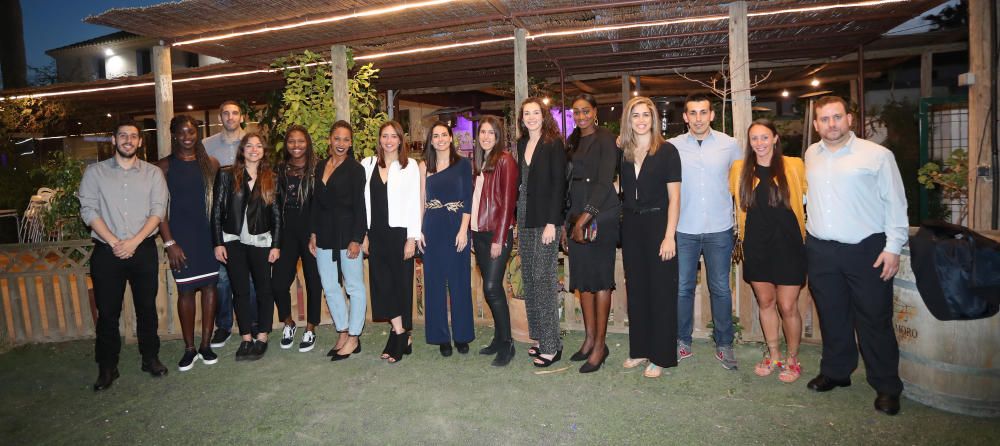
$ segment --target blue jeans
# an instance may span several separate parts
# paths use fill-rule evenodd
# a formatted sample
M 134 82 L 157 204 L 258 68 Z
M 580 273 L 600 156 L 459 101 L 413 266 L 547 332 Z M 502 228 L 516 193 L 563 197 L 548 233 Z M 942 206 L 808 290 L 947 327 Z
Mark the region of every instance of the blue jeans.
M 355 259 L 348 258 L 346 249 L 339 250 L 338 260 L 334 258 L 334 249 L 317 248 L 317 264 L 321 281 L 330 311 L 334 321 L 335 329 L 339 331 L 348 330 L 349 335 L 356 336 L 361 334 L 365 322 L 366 314 L 367 297 L 363 273 L 363 255 L 359 253 Z M 338 279 L 338 266 L 344 278 L 344 283 L 347 293 L 350 298 L 350 307 L 348 316 L 348 306 Z
M 234 319 L 233 306 L 233 295 L 228 272 L 225 265 L 220 263 L 219 275 L 217 285 L 217 306 L 215 320 L 216 328 L 228 331 L 232 331 Z M 253 312 L 253 319 L 256 320 L 256 293 L 251 278 L 250 289 L 250 307 Z
M 677 233 L 677 243 L 679 268 L 678 317 L 678 340 L 690 344 L 692 340 L 694 304 L 698 270 L 699 258 L 704 255 L 714 328 L 714 337 L 717 347 L 732 346 L 734 336 L 732 318 L 732 297 L 730 285 L 731 260 L 734 243 L 734 237 L 731 229 L 716 233 L 694 234 Z

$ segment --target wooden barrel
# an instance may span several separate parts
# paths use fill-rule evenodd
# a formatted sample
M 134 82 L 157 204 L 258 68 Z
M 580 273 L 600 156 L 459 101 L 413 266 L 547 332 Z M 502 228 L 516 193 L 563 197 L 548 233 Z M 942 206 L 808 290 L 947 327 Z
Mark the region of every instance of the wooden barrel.
M 961 414 L 984 417 L 1000 417 L 1000 315 L 985 319 L 966 321 L 941 321 L 936 319 L 926 307 L 918 292 L 910 263 L 909 251 L 904 249 L 900 264 L 900 270 L 894 282 L 894 327 L 900 350 L 899 374 L 904 383 L 903 395 L 910 399 L 938 409 Z

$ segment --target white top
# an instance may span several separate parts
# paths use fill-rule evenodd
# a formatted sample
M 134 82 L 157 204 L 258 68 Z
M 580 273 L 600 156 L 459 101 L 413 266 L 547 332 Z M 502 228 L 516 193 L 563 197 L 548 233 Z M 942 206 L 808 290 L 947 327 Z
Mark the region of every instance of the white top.
M 223 235 L 223 241 L 228 242 L 237 240 L 246 245 L 261 248 L 271 248 L 272 240 L 271 232 L 269 231 L 262 234 L 250 234 L 248 230 L 249 225 L 247 220 L 246 211 L 244 211 L 243 223 L 240 235 L 231 234 L 224 232 Z
M 811 145 L 804 154 L 808 189 L 807 193 L 809 210 L 806 226 L 807 232 L 815 238 L 850 244 L 858 243 L 872 234 L 885 233 L 887 242 L 883 251 L 899 254 L 908 239 L 907 203 L 903 183 L 893 153 L 881 145 L 856 137 L 853 133 L 845 146 L 834 152 L 829 151 L 822 141 Z
M 220 132 L 203 139 L 202 142 L 208 154 L 218 160 L 221 167 L 229 167 L 234 163 L 237 151 L 239 150 L 239 143 L 246 132 L 241 129 L 237 131 L 237 138 L 231 141 L 224 138 L 224 132 Z
M 472 231 L 478 231 L 478 218 L 482 192 L 484 181 L 484 175 L 481 171 L 475 178 L 475 182 L 472 203 L 472 209 L 470 222 Z
M 738 146 L 735 139 L 719 131 L 713 130 L 700 143 L 690 131 L 667 140 L 677 148 L 682 166 L 681 172 L 682 178 L 681 184 L 680 215 L 676 231 L 687 234 L 705 234 L 722 232 L 730 229 L 734 226 L 732 196 L 729 189 L 729 175 L 730 167 L 735 160 L 741 159 L 743 152 Z
M 393 161 L 389 166 L 386 184 L 388 201 L 389 227 L 407 228 L 407 238 L 422 239 L 422 212 L 420 172 L 417 161 L 410 158 L 405 169 L 400 167 L 398 161 Z M 377 174 L 377 159 L 375 155 L 360 161 L 365 171 L 365 196 L 367 223 L 368 228 L 371 228 L 371 206 L 370 183 L 373 173 Z

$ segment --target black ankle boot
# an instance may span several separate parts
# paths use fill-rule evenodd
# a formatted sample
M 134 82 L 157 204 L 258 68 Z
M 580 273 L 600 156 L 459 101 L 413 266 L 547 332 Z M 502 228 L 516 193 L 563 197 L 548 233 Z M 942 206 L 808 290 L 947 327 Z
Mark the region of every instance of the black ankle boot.
M 499 367 L 507 366 L 515 356 L 515 349 L 513 341 L 508 341 L 505 343 L 498 344 L 498 351 L 497 355 L 491 363 L 492 366 Z
M 479 355 L 492 355 L 498 353 L 499 349 L 498 348 L 501 343 L 497 341 L 495 336 L 489 345 L 479 350 Z

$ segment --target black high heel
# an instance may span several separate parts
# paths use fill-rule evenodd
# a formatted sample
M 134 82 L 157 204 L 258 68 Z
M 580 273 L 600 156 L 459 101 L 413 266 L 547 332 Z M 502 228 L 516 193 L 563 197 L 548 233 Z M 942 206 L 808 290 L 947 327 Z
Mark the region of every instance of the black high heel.
M 391 350 L 394 343 L 394 339 L 398 336 L 395 332 L 390 329 L 390 332 L 386 342 L 386 344 L 381 354 L 381 359 L 388 359 L 391 354 Z
M 595 365 L 591 364 L 589 361 L 584 363 L 579 370 L 580 373 L 590 373 L 595 372 L 600 369 L 605 362 L 610 353 L 609 348 L 605 344 L 603 356 L 601 360 Z
M 543 368 L 548 367 L 557 362 L 561 359 L 562 350 L 558 350 L 555 355 L 552 359 L 546 359 L 540 354 L 534 358 L 532 362 L 535 367 Z M 536 360 L 543 362 L 536 362 Z
M 409 338 L 405 333 L 395 335 L 394 341 L 389 353 L 389 364 L 395 364 L 399 362 L 403 359 Z
M 592 349 L 585 352 L 581 350 L 576 352 L 570 357 L 570 361 L 576 362 L 583 361 L 589 358 L 590 354 L 592 353 L 593 349 Z
M 344 355 L 339 354 L 335 350 L 331 358 L 331 361 L 337 361 L 349 358 L 353 354 L 360 353 L 361 351 L 360 334 L 357 338 L 358 345 L 356 347 L 351 353 Z

